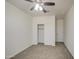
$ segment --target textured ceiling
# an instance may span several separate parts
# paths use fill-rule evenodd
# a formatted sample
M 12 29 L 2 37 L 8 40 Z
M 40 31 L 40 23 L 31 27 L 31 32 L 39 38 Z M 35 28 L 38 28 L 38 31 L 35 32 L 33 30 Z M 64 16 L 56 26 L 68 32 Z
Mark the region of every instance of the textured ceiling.
M 22 10 L 27 13 L 27 12 L 31 14 L 32 16 L 36 16 L 47 15 L 55 15 L 57 19 L 58 18 L 63 18 L 64 16 L 67 12 L 71 6 L 73 4 L 74 0 L 42 0 L 43 2 L 47 1 L 47 2 L 51 1 L 49 2 L 55 2 L 55 6 L 44 6 L 47 11 L 48 9 L 48 12 L 46 13 L 40 12 L 30 11 L 30 9 L 34 4 L 26 1 L 24 0 L 5 0 L 7 1 L 14 5 L 18 8 Z

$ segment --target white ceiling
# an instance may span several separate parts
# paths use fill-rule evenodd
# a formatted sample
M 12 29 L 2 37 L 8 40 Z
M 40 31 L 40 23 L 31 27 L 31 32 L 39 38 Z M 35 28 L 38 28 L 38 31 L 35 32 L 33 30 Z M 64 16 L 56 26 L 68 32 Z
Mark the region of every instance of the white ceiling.
M 38 16 L 39 14 L 39 16 L 44 15 L 56 15 L 57 18 L 63 18 L 64 16 L 67 12 L 71 6 L 74 2 L 74 0 L 42 0 L 45 2 L 46 1 L 55 2 L 55 6 L 50 6 L 52 7 L 46 6 L 44 6 L 46 10 L 50 11 L 46 13 L 40 12 L 30 11 L 30 9 L 34 4 L 31 3 L 24 0 L 5 0 L 7 1 L 14 5 L 18 8 L 22 10 L 27 13 L 27 12 L 34 16 Z

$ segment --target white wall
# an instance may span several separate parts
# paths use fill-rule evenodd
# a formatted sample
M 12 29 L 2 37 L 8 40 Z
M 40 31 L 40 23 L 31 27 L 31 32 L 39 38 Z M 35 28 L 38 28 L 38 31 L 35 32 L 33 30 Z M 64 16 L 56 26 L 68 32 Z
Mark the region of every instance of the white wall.
M 74 7 L 72 5 L 72 9 L 71 7 L 67 14 L 65 18 L 65 22 L 64 20 L 65 26 L 64 25 L 65 30 L 65 35 L 64 33 L 65 37 L 65 40 L 64 41 L 66 46 L 72 55 L 73 57 L 74 55 Z
M 64 20 L 62 19 L 56 19 L 56 42 L 64 42 L 63 35 L 64 37 L 64 27 L 63 29 L 64 25 Z
M 41 16 L 37 17 L 34 17 L 33 20 L 33 44 L 37 44 L 38 43 L 37 40 L 37 24 L 44 24 L 44 44 L 47 45 L 51 45 L 55 46 L 55 16 Z
M 32 38 L 32 17 L 27 14 L 26 14 L 14 6 L 7 2 L 6 1 L 6 6 L 5 4 L 6 10 L 5 9 L 6 13 L 6 18 L 5 23 L 6 29 L 5 27 L 6 34 L 5 32 L 6 37 L 5 35 L 5 40 L 6 48 L 5 46 L 6 54 L 6 59 L 10 57 L 12 57 L 23 50 L 31 45 L 32 43 L 31 44 Z

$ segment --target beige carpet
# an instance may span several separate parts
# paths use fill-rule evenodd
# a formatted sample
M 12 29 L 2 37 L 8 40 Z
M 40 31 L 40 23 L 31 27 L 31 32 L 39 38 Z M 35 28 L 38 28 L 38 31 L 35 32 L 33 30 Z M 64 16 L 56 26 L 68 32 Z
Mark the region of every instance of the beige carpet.
M 63 43 L 56 43 L 56 47 L 49 46 L 41 45 L 43 44 L 34 45 L 30 47 L 24 51 L 20 53 L 13 58 L 11 59 L 73 59 L 71 55 L 65 47 Z

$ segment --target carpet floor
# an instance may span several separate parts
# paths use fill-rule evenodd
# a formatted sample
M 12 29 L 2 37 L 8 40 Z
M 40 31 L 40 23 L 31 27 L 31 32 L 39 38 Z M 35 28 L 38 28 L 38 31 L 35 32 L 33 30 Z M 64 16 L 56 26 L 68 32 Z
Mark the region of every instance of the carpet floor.
M 37 44 L 39 45 L 34 45 L 28 48 L 14 57 L 11 59 L 73 59 L 73 58 L 66 48 L 64 44 L 62 43 L 56 43 L 56 46 L 54 47 L 49 45 Z

